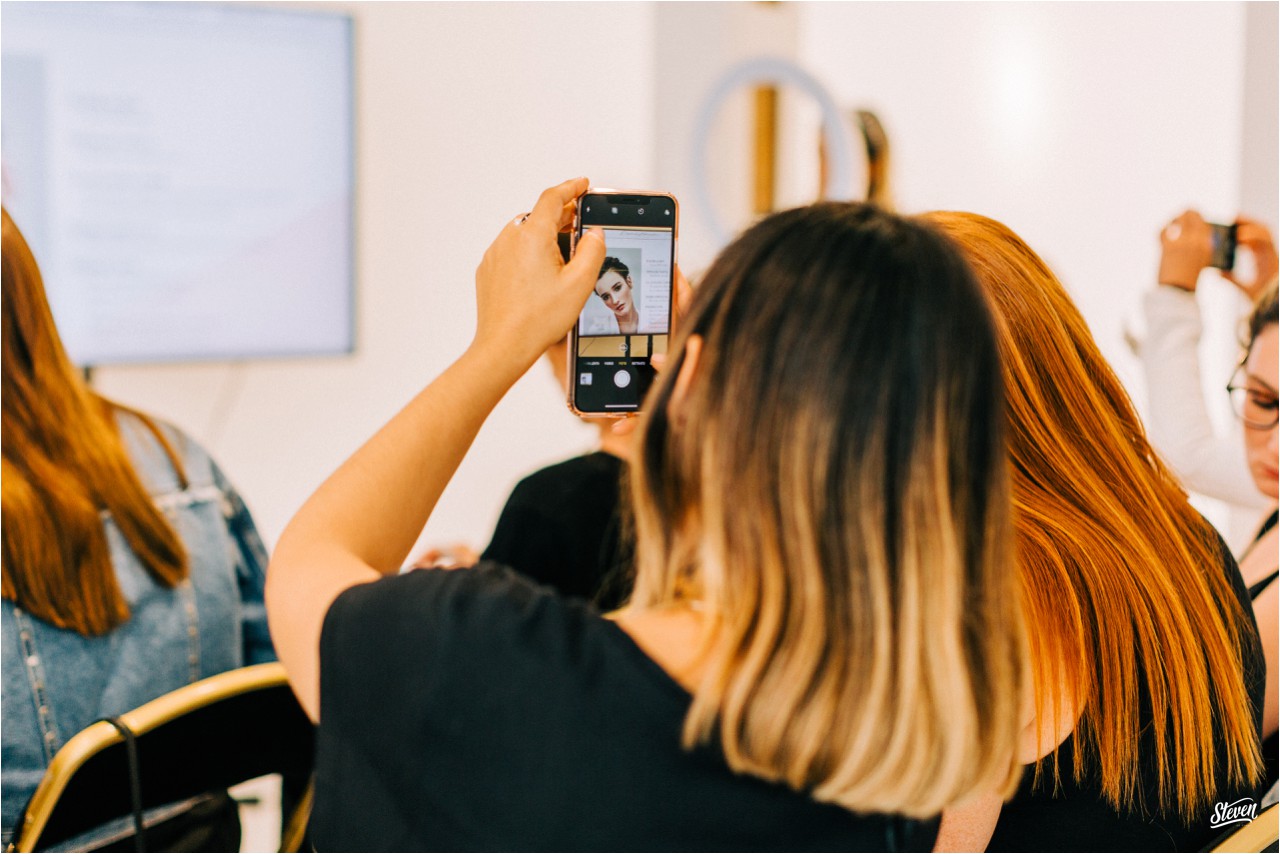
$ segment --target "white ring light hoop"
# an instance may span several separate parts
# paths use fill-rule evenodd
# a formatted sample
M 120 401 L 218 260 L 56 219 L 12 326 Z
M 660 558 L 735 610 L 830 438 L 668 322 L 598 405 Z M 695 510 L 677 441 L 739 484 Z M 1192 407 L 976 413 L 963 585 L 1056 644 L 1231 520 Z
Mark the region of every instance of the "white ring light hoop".
M 760 57 L 747 60 L 731 68 L 717 83 L 703 104 L 695 128 L 692 158 L 694 173 L 695 204 L 701 211 L 719 245 L 726 245 L 733 236 L 717 214 L 708 185 L 707 151 L 712 125 L 727 99 L 742 86 L 766 84 L 792 86 L 806 93 L 819 105 L 822 115 L 822 131 L 829 156 L 828 178 L 824 189 L 826 198 L 836 200 L 847 200 L 852 198 L 850 189 L 853 185 L 852 140 L 850 133 L 833 98 L 815 78 L 791 61 L 773 57 Z

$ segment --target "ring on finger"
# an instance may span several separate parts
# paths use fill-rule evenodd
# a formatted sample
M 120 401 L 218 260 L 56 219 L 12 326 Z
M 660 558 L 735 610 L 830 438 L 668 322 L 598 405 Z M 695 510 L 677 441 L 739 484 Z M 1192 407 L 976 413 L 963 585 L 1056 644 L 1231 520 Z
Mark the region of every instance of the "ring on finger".
M 512 224 L 515 226 L 519 226 L 523 224 L 530 216 L 530 212 L 526 212 L 518 216 L 513 220 Z

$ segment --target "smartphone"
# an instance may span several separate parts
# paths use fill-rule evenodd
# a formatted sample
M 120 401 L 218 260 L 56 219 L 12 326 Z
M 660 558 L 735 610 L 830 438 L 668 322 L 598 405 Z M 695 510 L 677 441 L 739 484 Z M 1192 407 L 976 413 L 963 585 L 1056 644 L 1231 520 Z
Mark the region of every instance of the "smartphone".
M 655 375 L 650 357 L 667 351 L 672 325 L 679 211 L 676 199 L 670 193 L 592 188 L 579 198 L 572 234 L 575 248 L 585 229 L 600 227 L 605 235 L 606 257 L 597 276 L 594 293 L 589 297 L 570 336 L 568 396 L 569 409 L 581 416 L 624 416 L 638 411 Z
M 1209 223 L 1212 235 L 1212 255 L 1209 266 L 1228 271 L 1234 268 L 1237 243 L 1237 228 L 1236 224 L 1226 225 Z

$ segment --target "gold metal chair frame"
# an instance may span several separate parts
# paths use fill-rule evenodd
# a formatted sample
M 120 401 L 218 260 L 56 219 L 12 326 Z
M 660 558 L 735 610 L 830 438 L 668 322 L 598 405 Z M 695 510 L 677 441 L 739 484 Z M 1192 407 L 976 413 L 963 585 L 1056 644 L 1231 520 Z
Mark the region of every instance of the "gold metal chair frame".
M 232 670 L 196 682 L 164 695 L 120 716 L 118 720 L 139 737 L 173 720 L 226 699 L 255 691 L 288 685 L 284 667 L 278 663 L 267 663 Z M 73 736 L 56 754 L 26 808 L 26 814 L 19 837 L 10 844 L 8 851 L 33 851 L 54 809 L 73 776 L 84 764 L 103 750 L 124 741 L 122 734 L 107 721 L 98 721 Z M 281 851 L 297 851 L 304 834 L 312 802 L 312 785 L 308 786 L 281 839 Z

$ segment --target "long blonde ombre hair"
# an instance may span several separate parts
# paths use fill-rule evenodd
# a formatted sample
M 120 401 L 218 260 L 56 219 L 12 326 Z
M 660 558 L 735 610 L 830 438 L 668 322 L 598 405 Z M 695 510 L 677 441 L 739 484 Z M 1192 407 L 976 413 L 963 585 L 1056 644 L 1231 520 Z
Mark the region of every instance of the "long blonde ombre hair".
M 703 672 L 685 722 L 684 742 L 717 745 L 732 768 L 855 810 L 929 816 L 969 795 L 1013 785 L 1025 647 L 1014 564 L 1001 383 L 992 318 L 972 275 L 952 246 L 926 226 L 867 206 L 826 203 L 774 215 L 753 227 L 722 253 L 698 289 L 666 370 L 651 393 L 632 478 L 637 540 L 637 581 L 633 604 L 644 607 L 693 605 L 707 614 Z M 704 341 L 694 378 L 678 395 L 674 392 L 690 334 Z
M 148 573 L 162 586 L 171 587 L 188 575 L 187 556 L 180 539 L 141 482 L 124 447 L 115 421 L 116 411 L 128 411 L 153 433 L 185 487 L 184 468 L 162 433 L 148 417 L 104 400 L 87 387 L 67 356 L 56 329 L 33 253 L 5 209 L 2 215 L 3 349 L 3 406 L 0 410 L 2 456 L 3 560 L 0 564 L 0 595 L 42 620 L 87 636 L 104 634 L 127 620 L 130 613 L 115 573 L 101 514 L 107 512 Z
M 1074 730 L 1072 761 L 1078 781 L 1095 775 L 1107 800 L 1117 809 L 1152 808 L 1191 819 L 1215 799 L 1220 752 L 1230 783 L 1249 785 L 1261 768 L 1253 710 L 1245 685 L 1242 644 L 1257 633 L 1223 570 L 1230 558 L 1213 529 L 1190 505 L 1184 490 L 1150 447 L 1135 409 L 1061 283 L 1035 252 L 1002 223 L 972 213 L 936 212 L 924 216 L 957 244 L 976 272 L 995 310 L 1008 400 L 1018 560 L 1031 643 L 1037 714 L 1057 708 L 1057 685 L 1065 686 L 1080 714 Z M 1138 754 L 1145 748 L 1153 750 L 1158 804 L 1143 804 Z M 1141 733 L 1139 712 L 1145 702 L 1151 710 L 1151 731 Z M 1051 762 L 1055 780 L 1058 772 L 1056 751 Z

